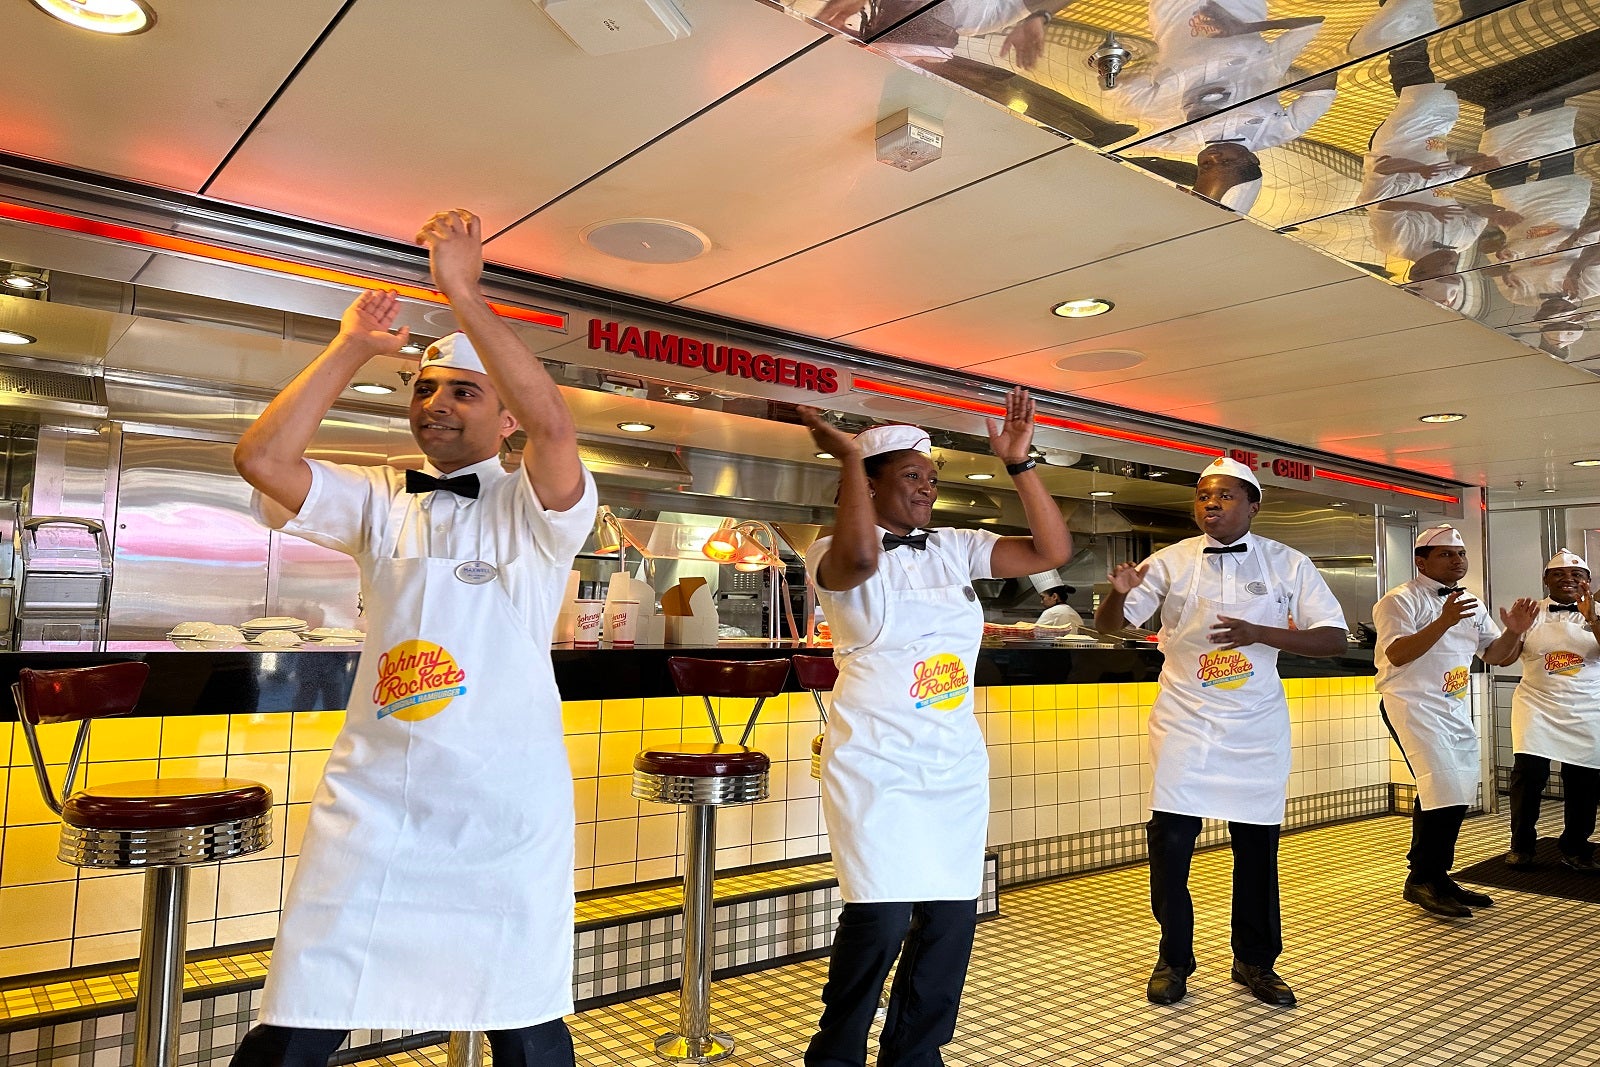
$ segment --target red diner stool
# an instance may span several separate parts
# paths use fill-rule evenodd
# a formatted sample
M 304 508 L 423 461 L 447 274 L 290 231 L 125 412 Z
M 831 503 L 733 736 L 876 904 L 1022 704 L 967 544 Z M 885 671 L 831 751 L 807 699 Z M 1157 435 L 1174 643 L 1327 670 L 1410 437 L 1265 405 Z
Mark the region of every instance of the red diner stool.
M 770 761 L 767 755 L 746 746 L 765 700 L 781 692 L 789 673 L 789 660 L 723 660 L 671 657 L 667 663 L 679 694 L 703 698 L 715 741 L 711 744 L 683 744 L 646 749 L 635 757 L 632 795 L 637 799 L 685 806 L 687 817 L 684 887 L 684 940 L 678 1029 L 661 1034 L 654 1043 L 657 1054 L 667 1060 L 700 1063 L 722 1060 L 734 1051 L 733 1037 L 710 1029 L 710 994 L 714 947 L 712 914 L 715 871 L 715 820 L 718 807 L 758 802 L 768 796 Z M 725 743 L 711 697 L 754 699 L 754 706 L 737 745 Z
M 93 719 L 128 714 L 135 708 L 150 670 L 144 662 L 128 662 L 59 670 L 22 669 L 11 689 L 44 800 L 63 819 L 58 859 L 84 869 L 146 869 L 136 1012 L 134 1067 L 176 1067 L 183 987 L 189 867 L 255 853 L 271 844 L 271 791 L 259 783 L 240 779 L 184 778 L 130 781 L 73 789 Z M 59 794 L 47 771 L 37 728 L 76 722 L 77 731 Z
M 792 661 L 795 674 L 800 685 L 811 692 L 816 703 L 822 723 L 827 726 L 827 711 L 821 698 L 821 693 L 832 691 L 839 675 L 839 670 L 832 656 L 796 655 Z M 812 740 L 810 771 L 812 778 L 821 780 L 821 760 L 824 738 L 824 734 L 820 733 Z

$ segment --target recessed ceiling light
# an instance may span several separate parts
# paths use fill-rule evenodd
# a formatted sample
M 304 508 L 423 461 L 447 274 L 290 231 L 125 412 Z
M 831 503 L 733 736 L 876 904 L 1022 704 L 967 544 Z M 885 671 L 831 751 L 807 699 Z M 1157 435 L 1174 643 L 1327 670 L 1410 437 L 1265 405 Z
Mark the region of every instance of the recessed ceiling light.
M 416 340 L 412 340 L 398 349 L 399 354 L 412 355 L 419 355 L 425 352 L 427 346 L 421 342 Z
M 375 382 L 357 382 L 350 387 L 352 391 L 368 394 L 382 395 L 394 392 L 395 388 L 391 386 Z
M 1342 508 L 1347 506 L 1347 502 L 1337 501 L 1331 501 L 1326 505 L 1331 508 Z
M 1418 420 L 1426 423 L 1450 423 L 1464 420 L 1466 416 L 1460 413 L 1438 413 L 1421 416 Z
M 9 330 L 0 329 L 0 344 L 22 345 L 37 343 L 37 338 L 31 335 Z
M 624 431 L 634 433 L 642 433 L 651 431 L 656 428 L 654 424 L 633 421 L 617 423 L 618 428 Z
M 814 454 L 816 458 L 823 459 L 833 459 L 835 458 L 833 454 L 828 452 L 818 452 Z
M 1088 496 L 1098 498 L 1111 497 L 1115 495 L 1114 491 L 1100 490 L 1098 491 L 1091 491 Z
M 48 283 L 41 277 L 35 275 L 20 273 L 10 273 L 0 278 L 0 284 L 12 290 L 21 292 L 36 293 L 47 291 L 49 287 Z
M 70 25 L 97 33 L 123 36 L 141 33 L 155 24 L 155 14 L 151 8 L 140 0 L 31 0 L 35 7 L 54 18 Z
M 1553 494 L 1558 491 L 1554 488 L 1546 488 L 1539 491 L 1544 494 Z
M 694 402 L 701 399 L 701 394 L 692 390 L 684 389 L 675 389 L 668 391 L 667 395 L 670 399 L 685 402 Z
M 967 480 L 982 481 L 991 480 L 995 477 L 992 473 L 979 472 L 966 475 Z
M 1585 467 L 1600 466 L 1600 459 L 1584 459 L 1582 460 L 1572 461 L 1571 465 L 1577 467 Z
M 1065 318 L 1085 318 L 1101 315 L 1113 309 L 1114 303 L 1103 298 L 1093 297 L 1065 301 L 1057 304 L 1051 310 L 1054 315 Z

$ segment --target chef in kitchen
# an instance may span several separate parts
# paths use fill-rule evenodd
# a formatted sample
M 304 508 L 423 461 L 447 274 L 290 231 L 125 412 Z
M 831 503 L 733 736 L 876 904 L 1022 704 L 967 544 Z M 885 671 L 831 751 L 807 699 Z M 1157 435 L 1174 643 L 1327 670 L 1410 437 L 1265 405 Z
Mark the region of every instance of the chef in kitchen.
M 1502 611 L 1503 632 L 1473 595 L 1459 585 L 1469 570 L 1468 552 L 1459 532 L 1447 523 L 1419 531 L 1414 546 L 1415 577 L 1386 593 L 1374 607 L 1376 686 L 1381 696 L 1380 711 L 1417 782 L 1407 876 L 1401 896 L 1428 912 L 1446 918 L 1469 918 L 1472 908 L 1491 906 L 1491 897 L 1458 884 L 1450 876 L 1460 829 L 1468 808 L 1477 802 L 1481 776 L 1481 748 L 1469 698 L 1471 661 L 1475 655 L 1490 665 L 1503 666 L 1517 659 L 1523 635 L 1538 618 L 1539 603 L 1525 597 Z
M 573 419 L 544 367 L 480 295 L 481 231 L 478 218 L 460 209 L 433 216 L 416 238 L 429 249 L 433 280 L 464 329 L 429 346 L 415 380 L 409 410 L 412 432 L 427 462 L 421 471 L 339 465 L 304 456 L 324 417 L 357 372 L 371 359 L 396 353 L 409 332 L 390 332 L 399 310 L 394 293 L 366 291 L 345 312 L 337 338 L 272 402 L 241 439 L 234 457 L 268 524 L 352 555 L 360 566 L 369 629 L 345 720 L 316 793 L 273 953 L 258 1025 L 243 1038 L 234 1067 L 323 1067 L 349 1030 L 488 1031 L 496 1065 L 573 1065 L 573 1046 L 562 1016 L 571 1012 L 574 821 L 572 786 L 548 645 L 570 567 L 595 518 L 595 485 L 579 460 Z M 519 471 L 509 473 L 499 461 L 505 439 L 521 426 L 528 436 Z
M 821 766 L 822 804 L 843 899 L 825 986 L 821 1020 L 804 1056 L 806 1067 L 865 1067 L 868 1035 L 887 974 L 900 958 L 879 1042 L 878 1067 L 932 1067 L 942 1062 L 938 1048 L 951 1040 L 973 942 L 989 815 L 987 748 L 975 716 L 972 694 L 984 613 L 972 584 L 975 579 L 1021 577 L 1066 563 L 1072 544 L 1061 515 L 1028 454 L 1034 426 L 1034 402 L 1019 388 L 1009 393 L 1003 422 L 990 421 L 990 446 L 1013 479 L 1033 535 L 1005 538 L 984 530 L 929 528 L 939 480 L 928 433 L 912 425 L 877 426 L 851 437 L 803 406 L 800 412 L 818 447 L 839 459 L 840 483 L 835 527 L 807 553 L 806 564 L 828 616 L 838 671 Z
M 1521 655 L 1522 677 L 1512 696 L 1512 738 L 1514 761 L 1509 780 L 1511 843 L 1505 862 L 1515 868 L 1533 867 L 1542 794 L 1549 777 L 1552 760 L 1560 763 L 1563 794 L 1563 829 L 1556 843 L 1562 865 L 1585 874 L 1600 874 L 1591 837 L 1595 829 L 1597 804 L 1600 800 L 1600 635 L 1587 561 L 1563 548 L 1548 561 L 1542 576 L 1547 598 L 1539 605 L 1538 619 L 1524 636 Z
M 1110 574 L 1111 589 L 1096 612 L 1095 627 L 1104 634 L 1142 623 L 1159 609 L 1162 665 L 1159 692 L 1149 716 L 1149 744 L 1154 773 L 1151 819 L 1147 825 L 1152 910 L 1161 928 L 1160 952 L 1145 991 L 1150 1002 L 1169 1005 L 1186 997 L 1188 977 L 1195 971 L 1193 906 L 1187 883 L 1192 855 L 1205 818 L 1227 820 L 1234 859 L 1231 932 L 1232 978 L 1266 1004 L 1293 1005 L 1296 997 L 1274 968 L 1282 947 L 1277 856 L 1291 762 L 1291 738 L 1286 697 L 1276 667 L 1280 650 L 1309 657 L 1336 657 L 1348 647 L 1342 608 L 1308 556 L 1249 531 L 1261 501 L 1261 486 L 1251 468 L 1223 456 L 1204 468 L 1194 492 L 1194 520 L 1203 533 L 1158 551 L 1139 566 L 1120 564 Z
M 1044 575 L 1030 576 L 1039 592 L 1044 609 L 1035 625 L 1042 627 L 1068 628 L 1074 634 L 1083 627 L 1083 620 L 1080 614 L 1068 604 L 1068 597 L 1077 591 L 1071 586 L 1061 584 L 1055 571 Z

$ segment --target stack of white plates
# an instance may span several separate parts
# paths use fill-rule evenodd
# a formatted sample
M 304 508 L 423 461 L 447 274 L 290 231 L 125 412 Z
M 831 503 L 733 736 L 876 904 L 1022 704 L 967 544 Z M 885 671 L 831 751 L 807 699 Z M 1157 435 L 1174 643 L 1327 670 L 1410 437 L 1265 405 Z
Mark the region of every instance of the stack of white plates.
M 301 634 L 308 625 L 307 620 L 291 617 L 259 617 L 246 622 L 239 628 L 251 643 L 269 647 L 285 648 L 297 646 L 301 640 Z
M 327 646 L 351 646 L 361 643 L 366 635 L 362 631 L 350 628 L 332 627 L 319 627 L 305 632 L 303 636 L 306 642 Z
M 197 621 L 178 624 L 165 636 L 180 648 L 195 650 L 224 648 L 244 644 L 246 639 L 239 627 Z

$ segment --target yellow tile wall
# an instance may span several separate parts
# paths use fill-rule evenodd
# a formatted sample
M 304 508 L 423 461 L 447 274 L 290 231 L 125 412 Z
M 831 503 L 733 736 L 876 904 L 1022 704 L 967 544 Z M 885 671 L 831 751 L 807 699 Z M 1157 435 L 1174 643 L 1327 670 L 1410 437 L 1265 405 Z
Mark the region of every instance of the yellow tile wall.
M 193 869 L 188 943 L 197 948 L 272 937 L 305 827 L 311 796 L 343 714 L 327 713 L 130 719 L 97 724 L 88 755 L 90 782 L 157 775 L 235 775 L 265 782 L 275 790 L 274 846 L 261 856 Z M 1145 821 L 1150 783 L 1145 730 L 1155 684 L 992 687 L 977 692 L 977 712 L 991 755 L 991 844 L 996 845 Z M 0 798 L 0 977 L 130 958 L 137 952 L 141 875 L 76 871 L 55 859 L 56 819 L 40 800 L 20 729 L 0 723 Z M 682 842 L 678 809 L 635 801 L 630 794 L 633 756 L 650 743 L 712 740 L 701 701 L 672 697 L 563 704 L 576 807 L 576 877 L 579 890 L 628 884 L 680 874 Z M 810 776 L 811 741 L 821 726 L 811 695 L 800 693 L 769 700 L 750 743 L 773 759 L 769 801 L 719 813 L 717 865 L 724 868 L 827 853 L 829 846 L 821 815 L 819 783 Z M 1380 721 L 1370 677 L 1288 681 L 1294 752 L 1290 795 L 1307 795 L 1391 780 L 1390 743 Z M 731 701 L 718 709 L 728 737 L 738 738 L 749 704 Z M 70 730 L 48 739 L 48 759 L 64 761 Z

